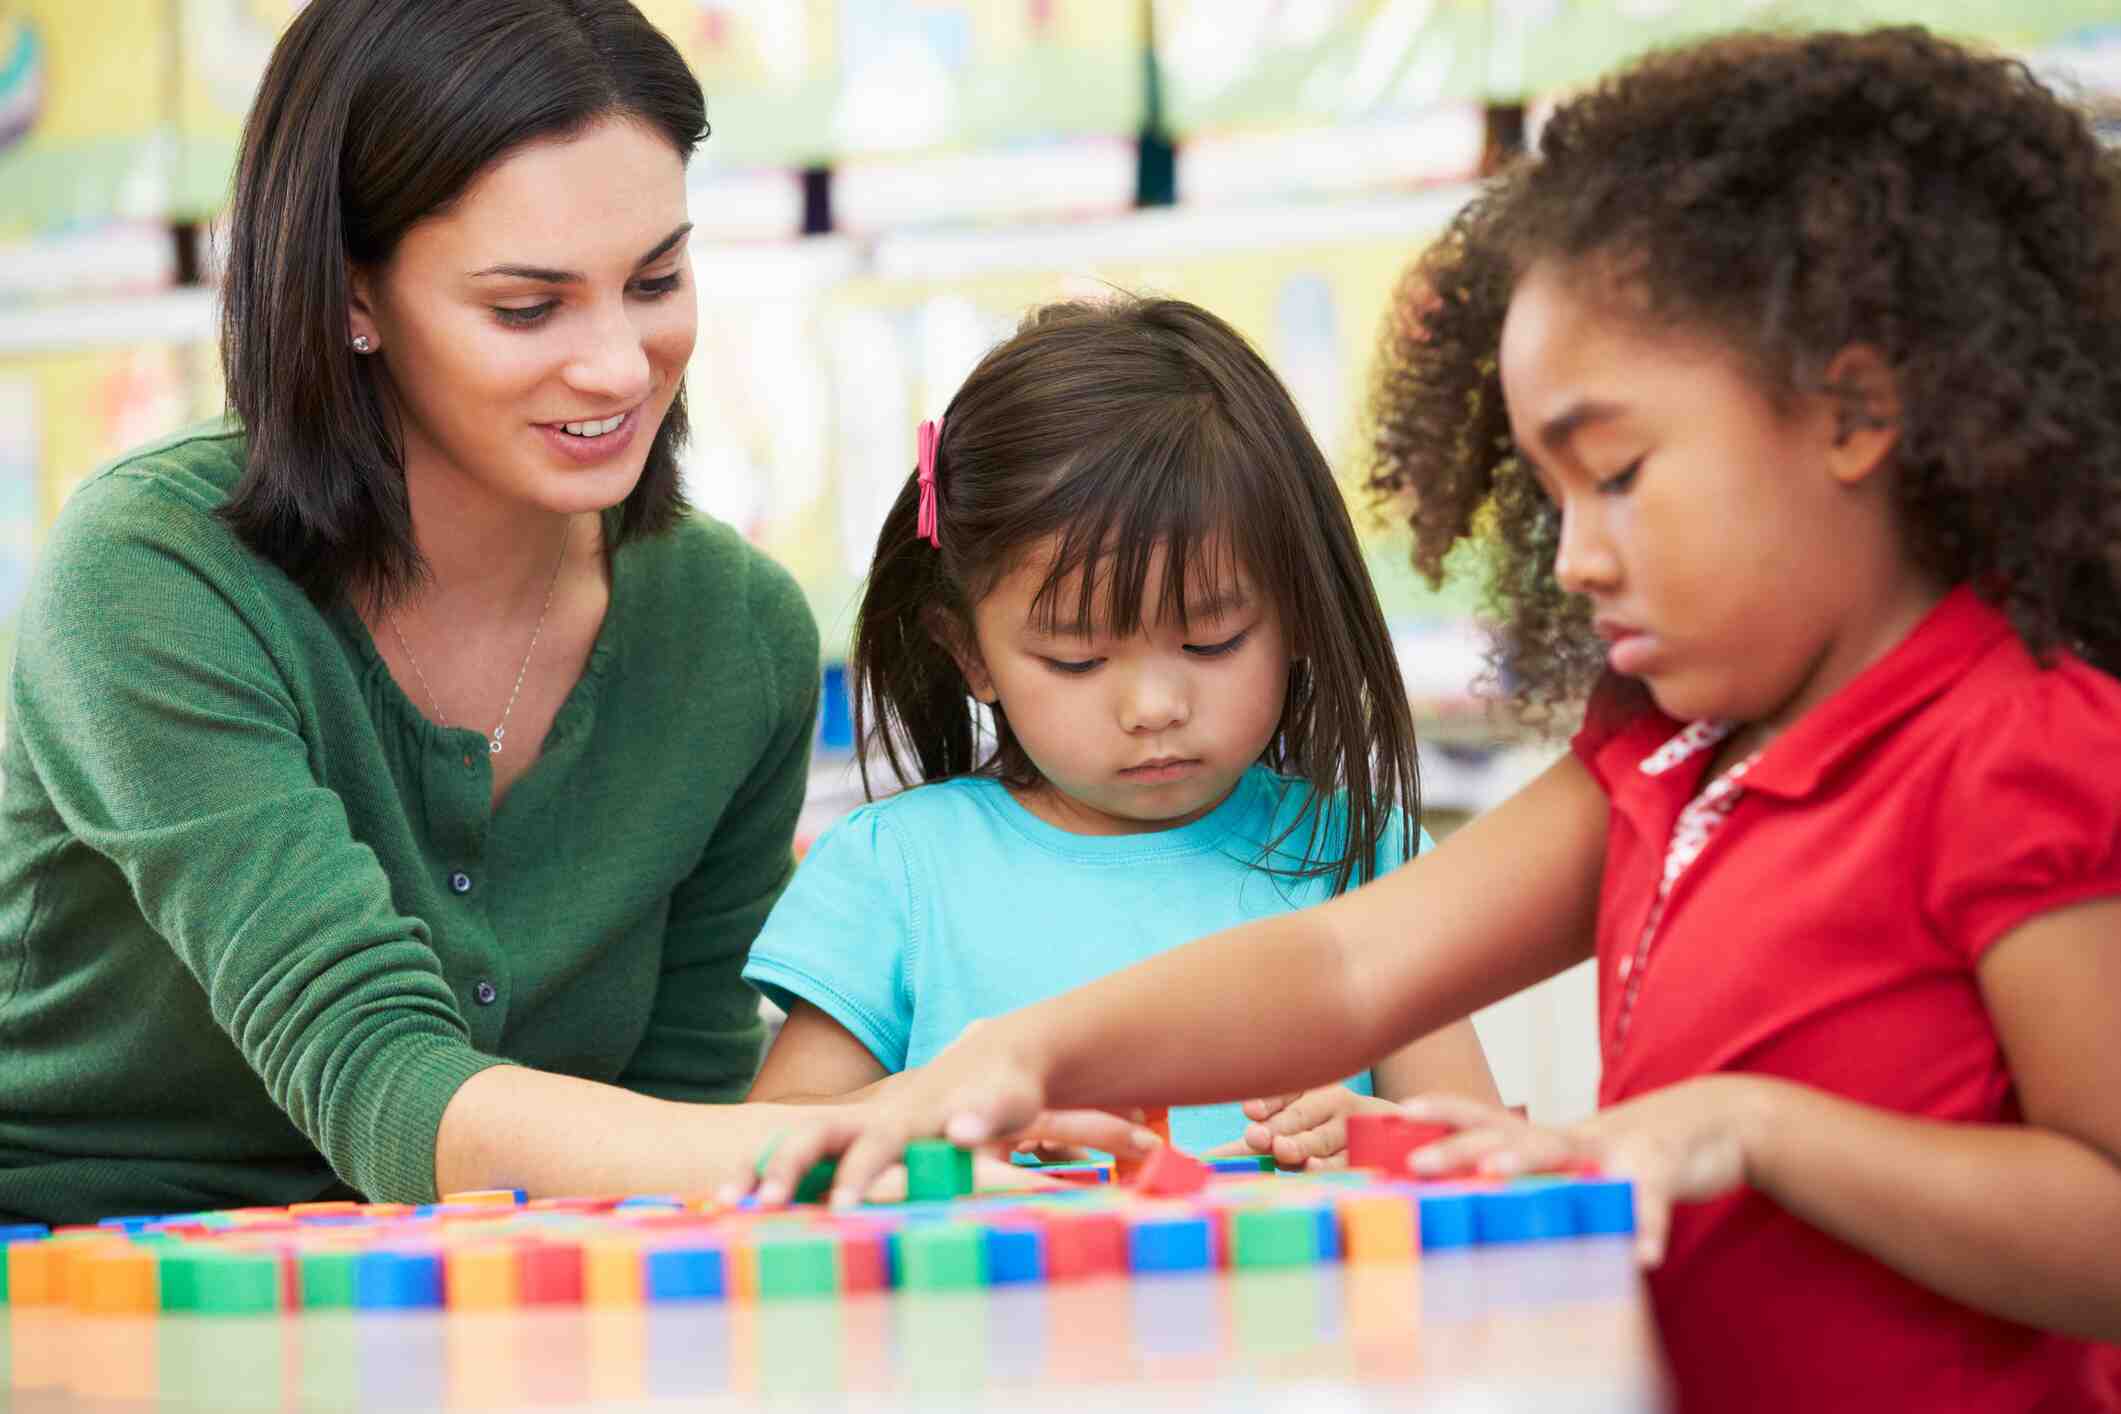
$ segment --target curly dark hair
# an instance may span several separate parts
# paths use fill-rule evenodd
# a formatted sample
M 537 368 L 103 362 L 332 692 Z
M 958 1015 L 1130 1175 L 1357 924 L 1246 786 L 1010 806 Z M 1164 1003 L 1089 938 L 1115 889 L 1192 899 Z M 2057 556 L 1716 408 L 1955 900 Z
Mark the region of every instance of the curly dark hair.
M 1561 590 L 1552 572 L 1560 519 L 1517 454 L 1507 420 L 1496 355 L 1515 281 L 1535 262 L 1557 261 L 1619 276 L 1649 319 L 1706 328 L 1740 354 L 1777 401 L 1803 391 L 1854 398 L 1821 378 L 1834 353 L 1856 342 L 1877 347 L 1896 376 L 1903 415 L 1895 457 L 1896 503 L 1916 562 L 1948 584 L 1967 583 L 2004 611 L 2035 654 L 2066 648 L 2121 676 L 2121 156 L 2102 149 L 2085 117 L 2012 60 L 1980 54 L 1914 27 L 1856 33 L 1738 34 L 1651 56 L 1556 110 L 1534 153 L 1496 177 L 1406 275 L 1384 329 L 1369 413 L 1370 489 L 1409 508 L 1416 568 L 1436 583 L 1454 546 L 1472 541 L 1500 632 L 1496 664 L 1524 710 L 1537 716 L 1582 700 L 1604 669 L 1584 601 Z

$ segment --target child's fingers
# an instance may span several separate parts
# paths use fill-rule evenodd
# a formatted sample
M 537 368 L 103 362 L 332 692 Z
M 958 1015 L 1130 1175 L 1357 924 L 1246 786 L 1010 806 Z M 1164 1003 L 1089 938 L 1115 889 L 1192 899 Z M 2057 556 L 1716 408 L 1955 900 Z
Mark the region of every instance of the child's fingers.
M 1426 1122 L 1447 1124 L 1462 1130 L 1494 1127 L 1507 1128 L 1519 1126 L 1523 1123 L 1508 1111 L 1461 1096 L 1444 1092 L 1431 1092 L 1401 1102 L 1399 1108 L 1408 1118 Z
M 1431 1176 L 1479 1167 L 1489 1156 L 1511 1145 L 1518 1138 L 1514 1131 L 1492 1128 L 1463 1129 L 1451 1136 L 1417 1150 L 1409 1158 L 1409 1168 L 1418 1175 Z
M 834 1208 L 852 1207 L 862 1200 L 883 1173 L 902 1159 L 910 1136 L 900 1124 L 880 1121 L 865 1130 L 859 1129 L 840 1159 L 829 1201 Z
M 1266 1121 L 1300 1096 L 1303 1092 L 1293 1092 L 1286 1094 L 1249 1100 L 1242 1104 L 1242 1111 L 1248 1119 L 1257 1122 Z
M 830 1118 L 786 1132 L 777 1138 L 758 1170 L 757 1194 L 762 1203 L 785 1203 L 795 1191 L 803 1175 L 815 1164 L 846 1143 L 858 1128 L 848 1116 L 834 1115 Z M 733 1185 L 740 1191 L 745 1184 Z
M 1636 1251 L 1638 1260 L 1643 1267 L 1653 1269 L 1661 1264 L 1667 1247 L 1672 1206 L 1670 1194 L 1662 1184 L 1652 1179 L 1638 1177 L 1633 1180 L 1636 1217 Z
M 1513 1136 L 1507 1143 L 1487 1156 L 1481 1166 L 1484 1172 L 1500 1176 L 1556 1170 L 1581 1156 L 1583 1147 L 1566 1135 L 1546 1130 L 1526 1129 Z
M 1201 1152 L 1198 1156 L 1206 1159 L 1229 1157 L 1247 1157 L 1257 1152 L 1245 1139 L 1242 1138 L 1214 1146 Z
M 1297 1132 L 1278 1136 L 1273 1140 L 1273 1152 L 1278 1165 L 1287 1168 L 1306 1167 L 1310 1161 L 1327 1158 L 1346 1149 L 1346 1129 L 1344 1115 L 1335 1113 L 1320 1124 Z

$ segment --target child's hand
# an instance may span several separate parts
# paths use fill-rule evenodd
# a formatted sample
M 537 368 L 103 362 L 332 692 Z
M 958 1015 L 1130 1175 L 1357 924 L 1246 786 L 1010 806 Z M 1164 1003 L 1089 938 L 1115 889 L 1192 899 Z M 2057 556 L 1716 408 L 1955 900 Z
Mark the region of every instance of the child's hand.
M 1130 1120 L 1096 1111 L 1045 1111 L 1042 1080 L 1003 1047 L 987 1042 L 992 1030 L 976 1022 L 929 1064 L 899 1077 L 892 1085 L 864 1102 L 808 1110 L 805 1124 L 781 1136 L 758 1179 L 758 1193 L 763 1202 L 785 1202 L 804 1173 L 818 1161 L 838 1154 L 840 1160 L 830 1199 L 836 1207 L 856 1204 L 879 1174 L 900 1160 L 910 1140 L 938 1136 L 969 1147 L 1033 1138 L 1050 1143 L 1094 1147 L 1130 1158 L 1146 1153 L 1157 1144 L 1155 1135 Z
M 1555 1169 L 1572 1162 L 1590 1162 L 1607 1174 L 1634 1182 L 1638 1255 L 1645 1266 L 1656 1266 L 1664 1258 L 1673 1204 L 1716 1199 L 1746 1184 L 1747 1132 L 1763 1080 L 1721 1073 L 1688 1080 L 1602 1111 L 1588 1121 L 1566 1130 L 1541 1129 L 1504 1111 L 1451 1095 L 1423 1096 L 1399 1107 L 1409 1118 L 1455 1125 L 1460 1132 L 1414 1153 L 1409 1165 L 1417 1175 L 1439 1174 L 1470 1165 L 1488 1174 L 1505 1175 Z
M 1217 1154 L 1271 1154 L 1279 1167 L 1286 1169 L 1313 1169 L 1346 1166 L 1346 1118 L 1353 1113 L 1399 1113 L 1399 1107 L 1386 1100 L 1360 1094 L 1344 1086 L 1327 1086 L 1299 1093 L 1247 1101 L 1242 1108 L 1251 1121 L 1242 1140 L 1210 1152 Z

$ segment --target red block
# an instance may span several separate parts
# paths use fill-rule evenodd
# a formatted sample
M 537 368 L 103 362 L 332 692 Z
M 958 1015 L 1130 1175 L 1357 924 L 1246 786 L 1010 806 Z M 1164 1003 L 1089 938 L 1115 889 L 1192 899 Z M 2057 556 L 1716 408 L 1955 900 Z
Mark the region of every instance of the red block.
M 889 1259 L 887 1234 L 882 1228 L 861 1227 L 842 1230 L 841 1237 L 842 1290 L 847 1293 L 884 1290 L 889 1287 Z
M 581 1305 L 583 1291 L 583 1255 L 580 1246 L 569 1243 L 542 1243 L 524 1247 L 518 1256 L 518 1300 L 525 1305 Z
M 1127 1235 L 1124 1221 L 1118 1213 L 1059 1214 L 1045 1220 L 1047 1280 L 1054 1281 L 1127 1273 Z
M 1209 1184 L 1213 1171 L 1210 1166 L 1166 1144 L 1156 1149 L 1140 1166 L 1133 1185 L 1136 1191 L 1146 1196 L 1165 1197 L 1187 1196 L 1204 1190 Z
M 1382 1170 L 1398 1177 L 1410 1176 L 1407 1159 L 1415 1151 L 1451 1135 L 1455 1130 L 1450 1125 L 1418 1122 L 1396 1115 L 1361 1114 L 1349 1116 L 1346 1122 L 1348 1167 Z

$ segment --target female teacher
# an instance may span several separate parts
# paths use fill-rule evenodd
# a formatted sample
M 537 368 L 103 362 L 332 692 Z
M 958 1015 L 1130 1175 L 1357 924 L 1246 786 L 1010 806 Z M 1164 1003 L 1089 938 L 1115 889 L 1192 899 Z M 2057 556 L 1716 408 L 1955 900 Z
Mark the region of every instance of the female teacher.
M 707 1188 L 780 1117 L 765 1107 L 709 1108 L 745 1093 L 761 1043 L 755 995 L 738 977 L 747 947 L 789 874 L 818 682 L 818 635 L 792 580 L 724 526 L 688 516 L 678 488 L 684 372 L 696 338 L 684 171 L 707 128 L 701 91 L 676 51 L 626 0 L 335 0 L 306 7 L 279 42 L 246 127 L 230 216 L 222 345 L 231 418 L 135 451 L 91 478 L 60 514 L 29 597 L 12 674 L 0 825 L 0 1212 L 51 1222 L 362 1195 L 400 1201 L 488 1185 L 577 1193 Z

